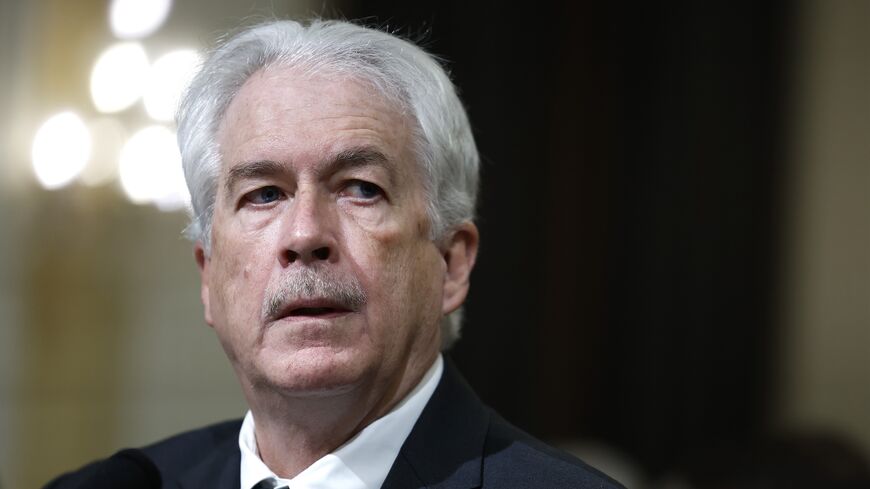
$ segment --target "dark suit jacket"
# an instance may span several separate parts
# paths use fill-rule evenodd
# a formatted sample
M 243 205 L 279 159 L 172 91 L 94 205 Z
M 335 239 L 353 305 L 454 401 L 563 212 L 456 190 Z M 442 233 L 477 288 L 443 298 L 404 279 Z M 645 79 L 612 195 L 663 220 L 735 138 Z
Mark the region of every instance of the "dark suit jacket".
M 382 487 L 386 489 L 441 488 L 461 489 L 480 488 L 574 488 L 617 489 L 623 486 L 579 460 L 545 445 L 510 424 L 481 402 L 450 362 L 445 360 L 444 374 L 431 398 L 401 449 Z M 234 420 L 178 435 L 142 449 L 160 470 L 164 488 L 239 489 L 240 456 L 238 437 L 241 421 Z M 78 471 L 61 477 L 48 485 L 45 489 L 72 489 L 99 465 L 92 464 Z

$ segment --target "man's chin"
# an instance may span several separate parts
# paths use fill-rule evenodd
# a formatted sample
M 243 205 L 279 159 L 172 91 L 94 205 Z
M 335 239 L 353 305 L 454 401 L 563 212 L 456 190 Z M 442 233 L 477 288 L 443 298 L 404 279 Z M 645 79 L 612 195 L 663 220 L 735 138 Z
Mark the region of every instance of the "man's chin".
M 362 339 L 366 328 L 362 316 L 356 313 L 336 313 L 313 317 L 290 316 L 268 322 L 264 326 L 263 349 L 273 349 L 291 352 L 312 348 L 332 348 L 337 349 L 347 346 L 351 346 Z
M 309 345 L 292 351 L 269 355 L 260 359 L 258 371 L 260 380 L 266 387 L 288 395 L 301 396 L 329 396 L 349 392 L 365 382 L 369 369 L 358 353 L 336 348 L 330 345 Z

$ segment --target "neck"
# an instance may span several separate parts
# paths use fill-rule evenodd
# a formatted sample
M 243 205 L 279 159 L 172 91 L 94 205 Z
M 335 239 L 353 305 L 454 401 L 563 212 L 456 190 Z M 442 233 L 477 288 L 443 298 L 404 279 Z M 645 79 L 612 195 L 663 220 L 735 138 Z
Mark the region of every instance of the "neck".
M 263 388 L 259 389 L 253 388 L 246 394 L 255 422 L 255 434 L 259 454 L 264 463 L 277 475 L 282 478 L 291 479 L 324 456 L 334 451 L 375 420 L 385 415 L 417 385 L 434 360 L 430 361 L 412 371 L 411 367 L 395 382 L 373 381 L 334 395 L 316 395 L 300 396 Z
M 347 407 L 352 403 L 346 400 L 325 397 L 301 402 L 280 401 L 285 407 L 271 406 L 267 409 L 251 407 L 255 422 L 255 433 L 257 446 L 261 459 L 279 477 L 291 479 L 322 457 L 333 451 L 355 435 L 366 425 L 365 418 Z

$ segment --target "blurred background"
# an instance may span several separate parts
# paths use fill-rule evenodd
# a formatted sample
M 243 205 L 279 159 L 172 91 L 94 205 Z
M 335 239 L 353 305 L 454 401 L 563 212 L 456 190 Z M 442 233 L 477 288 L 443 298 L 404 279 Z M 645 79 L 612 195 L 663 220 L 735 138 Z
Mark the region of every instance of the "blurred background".
M 195 70 L 203 49 L 242 18 L 264 16 L 344 16 L 377 24 L 417 40 L 446 60 L 468 109 L 484 161 L 479 223 L 483 238 L 462 340 L 450 354 L 480 395 L 511 421 L 537 436 L 582 455 L 631 487 L 709 487 L 721 462 L 756 464 L 787 446 L 823 455 L 784 462 L 806 468 L 826 456 L 855 463 L 830 470 L 864 470 L 870 441 L 870 2 L 859 0 L 739 2 L 539 2 L 346 0 L 338 1 L 137 0 L 0 1 L 0 209 L 0 487 L 35 488 L 57 474 L 126 446 L 139 446 L 182 430 L 241 415 L 246 408 L 226 358 L 202 319 L 192 247 L 182 237 L 187 196 L 180 179 L 171 118 L 180 88 Z

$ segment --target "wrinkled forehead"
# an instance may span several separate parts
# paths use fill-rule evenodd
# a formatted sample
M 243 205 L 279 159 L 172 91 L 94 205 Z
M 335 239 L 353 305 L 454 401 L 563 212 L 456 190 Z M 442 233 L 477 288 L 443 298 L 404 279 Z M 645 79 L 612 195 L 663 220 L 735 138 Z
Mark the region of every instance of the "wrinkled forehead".
M 415 149 L 416 121 L 399 99 L 381 91 L 377 85 L 364 79 L 326 70 L 310 70 L 274 66 L 259 70 L 249 77 L 237 92 L 223 114 L 216 134 L 223 163 L 234 158 L 234 153 L 260 147 L 273 148 L 285 145 L 299 147 L 306 146 L 313 150 L 329 150 L 323 146 L 354 140 L 359 145 L 382 145 L 382 150 L 389 156 L 403 160 Z
M 257 153 L 284 150 L 295 152 L 337 152 L 346 149 L 338 146 L 349 144 L 359 147 L 369 147 L 382 152 L 392 160 L 404 163 L 416 163 L 416 121 L 398 98 L 383 92 L 377 85 L 362 78 L 326 70 L 308 70 L 292 67 L 273 66 L 259 70 L 250 76 L 237 92 L 224 113 L 217 130 L 217 139 L 223 167 L 240 158 L 258 157 Z
M 348 69 L 325 66 L 312 67 L 272 64 L 259 69 L 246 78 L 231 99 L 219 120 L 218 135 L 225 125 L 232 122 L 228 117 L 242 105 L 262 109 L 278 108 L 307 109 L 321 104 L 379 110 L 401 120 L 403 126 L 418 126 L 417 120 L 409 106 L 406 95 L 392 84 L 375 76 L 352 72 Z

